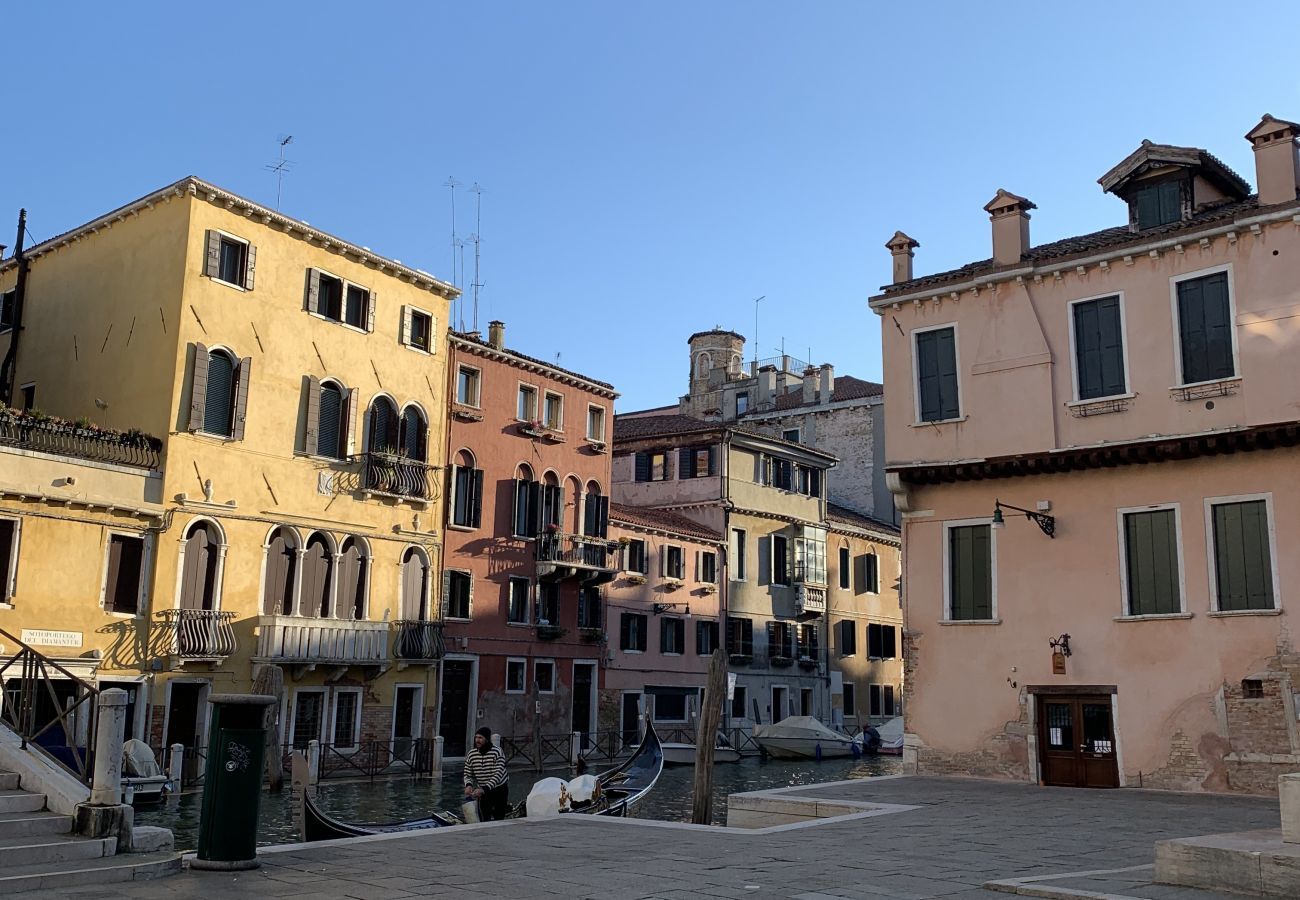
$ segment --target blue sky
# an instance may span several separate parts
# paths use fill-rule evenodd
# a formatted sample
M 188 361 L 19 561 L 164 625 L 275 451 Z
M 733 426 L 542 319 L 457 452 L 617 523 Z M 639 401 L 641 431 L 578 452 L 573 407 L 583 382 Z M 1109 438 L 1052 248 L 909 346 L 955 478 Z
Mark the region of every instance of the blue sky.
M 1129 3 L 1056 4 L 680 2 L 244 3 L 28 3 L 7 12 L 3 37 L 10 127 L 0 148 L 0 241 L 10 245 L 18 206 L 28 207 L 31 235 L 41 240 L 187 174 L 195 174 L 260 202 L 274 203 L 276 138 L 292 133 L 282 211 L 451 280 L 449 174 L 458 179 L 458 231 L 474 232 L 471 183 L 483 185 L 481 324 L 503 318 L 511 347 L 616 384 L 623 410 L 672 403 L 686 387 L 688 334 L 720 324 L 752 338 L 756 296 L 761 296 L 761 356 L 787 351 L 868 379 L 880 377 L 879 324 L 865 302 L 890 276 L 885 240 L 899 227 L 920 241 L 917 273 L 938 271 L 989 255 L 989 224 L 981 208 L 1000 186 L 1036 201 L 1031 237 L 1035 244 L 1120 223 L 1125 211 L 1095 180 L 1144 139 L 1208 148 L 1253 183 L 1253 161 L 1243 136 L 1263 112 L 1300 120 L 1300 75 L 1281 47 L 1300 24 L 1300 4 L 1186 3 L 1171 11 Z

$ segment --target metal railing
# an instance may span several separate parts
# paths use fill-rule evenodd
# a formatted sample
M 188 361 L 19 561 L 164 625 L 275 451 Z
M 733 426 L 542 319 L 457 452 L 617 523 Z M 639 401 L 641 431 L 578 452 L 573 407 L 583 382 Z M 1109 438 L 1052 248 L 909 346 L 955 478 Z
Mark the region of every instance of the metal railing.
M 613 571 L 614 566 L 610 559 L 612 545 L 610 541 L 604 538 L 558 532 L 540 534 L 537 541 L 537 554 L 536 559 L 540 562 L 587 568 Z
M 730 746 L 742 753 L 756 754 L 761 752 L 761 747 L 753 739 L 749 730 L 738 726 L 728 728 L 719 728 L 718 732 Z M 681 726 L 667 727 L 656 724 L 656 729 L 661 741 L 669 743 L 677 742 L 695 744 L 697 732 L 695 724 Z
M 86 682 L 1 628 L 0 637 L 20 648 L 12 655 L 0 657 L 0 683 L 3 687 L 3 701 L 0 705 L 0 722 L 20 736 L 22 749 L 33 747 L 85 783 L 89 783 L 93 772 L 90 749 L 95 731 L 98 689 Z M 63 688 L 71 687 L 71 694 L 57 690 L 54 682 L 64 682 Z
M 374 778 L 386 776 L 429 776 L 435 773 L 433 739 L 410 738 L 393 741 L 360 741 L 356 745 L 344 747 L 333 744 L 320 743 L 319 778 Z M 306 745 L 285 744 L 282 748 L 282 763 L 286 773 L 290 772 L 292 753 L 306 751 Z
M 372 451 L 359 455 L 362 467 L 360 485 L 362 490 L 390 496 L 428 500 L 433 499 L 433 467 L 425 462 L 397 455 Z
M 0 445 L 8 445 L 55 454 L 155 470 L 159 468 L 162 444 L 159 439 L 138 431 L 119 432 L 37 417 L 13 410 L 0 410 Z
M 157 612 L 169 634 L 171 653 L 183 660 L 220 660 L 232 655 L 237 648 L 237 643 L 232 625 L 236 613 L 229 611 L 194 609 L 169 609 Z
M 558 734 L 544 734 L 540 736 L 540 747 L 531 735 L 517 736 L 502 736 L 501 747 L 508 766 L 526 767 L 536 769 L 541 769 L 566 766 L 572 763 L 572 733 Z M 607 763 L 628 755 L 636 748 L 637 741 L 626 742 L 620 730 L 606 730 L 587 733 L 578 746 L 579 755 L 588 763 Z
M 397 659 L 406 661 L 435 662 L 443 658 L 445 652 L 444 623 L 440 621 L 414 620 L 399 620 L 393 623 L 396 634 L 393 653 Z

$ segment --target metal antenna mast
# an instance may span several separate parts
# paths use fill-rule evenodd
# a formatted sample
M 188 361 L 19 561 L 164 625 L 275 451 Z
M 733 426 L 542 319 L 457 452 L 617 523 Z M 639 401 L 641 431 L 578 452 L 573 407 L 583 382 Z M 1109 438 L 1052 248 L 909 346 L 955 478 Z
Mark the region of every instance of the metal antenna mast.
M 449 175 L 447 180 L 442 184 L 450 189 L 451 234 L 452 266 L 452 282 L 454 286 L 459 287 L 459 281 L 457 277 L 457 246 L 456 227 L 455 194 L 456 188 L 461 184 Z M 463 299 L 459 299 L 458 303 L 463 305 Z
M 765 299 L 764 295 L 754 299 L 755 307 L 754 351 L 754 356 L 752 377 L 757 377 L 759 346 L 758 334 L 759 328 L 759 303 Z
M 279 158 L 277 163 L 268 165 L 264 168 L 276 175 L 277 183 L 276 210 L 280 208 L 283 176 L 289 171 L 288 167 L 290 162 L 285 156 L 285 147 L 291 143 L 293 139 L 292 134 L 277 138 L 279 145 Z
M 479 292 L 483 284 L 480 280 L 481 211 L 481 196 L 484 191 L 476 181 L 470 190 L 476 197 L 476 231 L 470 238 L 474 245 L 474 280 L 472 284 L 473 308 L 473 330 L 478 332 Z

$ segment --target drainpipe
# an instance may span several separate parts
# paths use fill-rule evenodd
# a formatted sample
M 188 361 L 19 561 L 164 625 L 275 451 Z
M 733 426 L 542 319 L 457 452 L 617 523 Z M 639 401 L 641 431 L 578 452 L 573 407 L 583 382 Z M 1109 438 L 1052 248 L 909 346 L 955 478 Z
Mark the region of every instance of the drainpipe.
M 20 210 L 14 256 L 18 266 L 13 312 L 14 319 L 10 333 L 10 342 L 3 362 L 0 366 L 0 404 L 12 407 L 12 394 L 17 352 L 23 325 L 23 312 L 28 263 L 24 255 L 24 239 L 26 231 L 26 208 Z

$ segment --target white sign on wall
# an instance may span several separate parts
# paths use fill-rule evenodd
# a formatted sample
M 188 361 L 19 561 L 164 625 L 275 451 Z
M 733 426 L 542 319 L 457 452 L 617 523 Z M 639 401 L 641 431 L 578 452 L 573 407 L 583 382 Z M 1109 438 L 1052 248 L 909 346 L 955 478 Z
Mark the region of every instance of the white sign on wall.
M 81 648 L 83 641 L 83 632 L 58 631 L 35 629 L 22 629 L 20 637 L 21 641 L 32 646 L 39 646 L 73 648 Z

